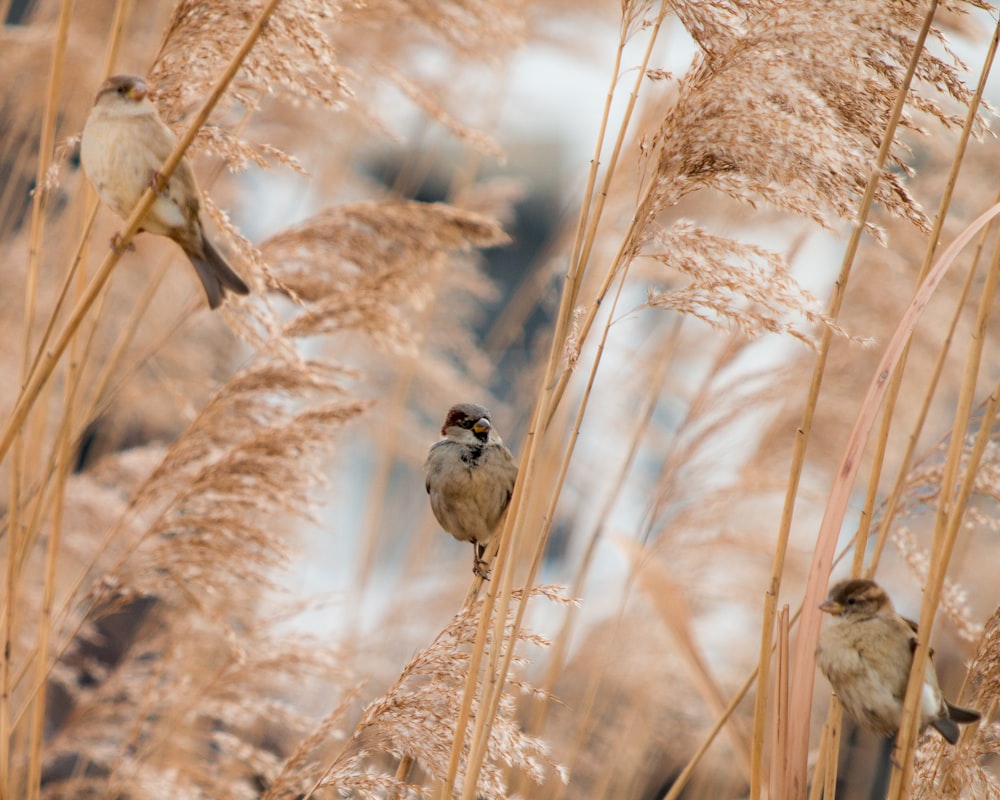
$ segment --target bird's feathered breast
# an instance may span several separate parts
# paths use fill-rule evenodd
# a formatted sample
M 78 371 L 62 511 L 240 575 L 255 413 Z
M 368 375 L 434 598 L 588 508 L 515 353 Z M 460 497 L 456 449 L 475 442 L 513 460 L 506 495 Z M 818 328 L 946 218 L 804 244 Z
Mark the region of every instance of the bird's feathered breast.
M 102 200 L 124 218 L 130 214 L 155 175 L 169 156 L 176 144 L 176 139 L 150 103 L 129 103 L 113 102 L 97 104 L 88 118 L 81 141 L 81 163 Z M 143 224 L 143 229 L 153 233 L 170 235 L 176 231 L 191 228 L 199 210 L 199 193 L 190 164 L 185 158 L 178 166 Z
M 444 528 L 456 538 L 483 543 L 487 541 L 498 525 L 506 508 L 517 472 L 517 467 L 510 452 L 501 444 L 470 445 L 445 438 L 435 443 L 430 450 L 425 466 L 425 486 L 430 495 L 432 508 Z

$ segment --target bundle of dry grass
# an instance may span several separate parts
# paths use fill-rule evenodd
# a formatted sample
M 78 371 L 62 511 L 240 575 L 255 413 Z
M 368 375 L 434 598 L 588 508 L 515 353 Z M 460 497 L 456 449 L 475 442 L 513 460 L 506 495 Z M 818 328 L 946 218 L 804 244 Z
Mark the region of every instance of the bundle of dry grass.
M 1000 267 L 994 233 L 984 234 L 964 280 L 943 277 L 934 256 L 987 206 L 980 174 L 957 180 L 968 137 L 983 130 L 979 105 L 994 53 L 986 51 L 975 90 L 943 31 L 970 36 L 988 3 L 824 2 L 623 2 L 617 10 L 553 3 L 279 0 L 76 4 L 43 0 L 19 26 L 4 26 L 0 136 L 1 306 L 11 324 L 0 358 L 11 379 L 0 391 L 4 578 L 0 610 L 0 797 L 93 798 L 629 798 L 834 796 L 840 726 L 812 712 L 812 593 L 826 586 L 855 473 L 867 478 L 851 570 L 926 586 L 920 630 L 947 625 L 978 650 L 969 672 L 970 699 L 985 719 L 950 751 L 904 727 L 888 797 L 994 797 L 1000 784 L 992 770 L 996 615 L 987 563 L 997 495 L 989 324 Z M 480 252 L 509 243 L 511 182 L 480 180 L 478 160 L 501 152 L 491 93 L 471 81 L 531 44 L 594 21 L 620 38 L 609 43 L 610 86 L 578 219 L 553 237 L 509 307 L 485 319 L 499 290 L 484 274 Z M 149 76 L 155 104 L 198 170 L 211 223 L 255 290 L 210 317 L 175 247 L 140 232 L 131 253 L 104 244 L 118 228 L 131 238 L 142 224 L 100 210 L 69 156 L 103 75 L 128 70 Z M 462 400 L 492 401 L 522 465 L 488 584 L 466 590 L 467 567 L 431 520 L 418 470 L 445 407 Z M 420 203 L 379 186 L 355 164 L 381 147 L 401 162 L 399 102 L 463 149 L 446 200 Z M 533 314 L 546 321 L 549 350 L 518 364 L 507 356 Z M 695 57 L 684 73 L 671 74 L 661 38 L 674 23 L 687 31 Z M 815 262 L 820 230 L 852 228 L 842 265 Z M 931 324 L 902 347 L 923 304 L 905 304 L 927 274 Z M 778 599 L 796 606 L 806 597 L 797 651 Z M 883 368 L 884 421 L 876 436 L 871 373 Z M 415 153 L 398 186 L 423 173 L 429 156 Z M 541 570 L 569 585 L 566 593 L 538 583 Z M 516 387 L 494 404 L 485 387 Z M 995 147 L 970 150 L 991 165 Z

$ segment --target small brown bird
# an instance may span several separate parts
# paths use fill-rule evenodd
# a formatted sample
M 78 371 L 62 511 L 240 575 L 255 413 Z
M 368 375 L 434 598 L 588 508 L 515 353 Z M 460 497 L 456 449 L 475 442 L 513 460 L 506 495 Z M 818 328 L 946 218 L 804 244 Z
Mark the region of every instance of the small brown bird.
M 487 544 L 500 526 L 510 500 L 518 469 L 515 459 L 492 425 L 489 411 L 480 405 L 465 403 L 453 406 L 448 412 L 441 431 L 443 438 L 431 447 L 425 465 L 425 485 L 435 517 L 444 529 L 458 540 L 472 542 L 475 546 L 473 573 L 485 579 L 488 575 L 483 557 Z
M 852 579 L 835 584 L 819 608 L 834 617 L 821 633 L 817 653 L 817 662 L 831 684 L 847 714 L 860 725 L 882 736 L 894 736 L 899 728 L 903 704 L 917 640 L 917 624 L 897 614 L 886 592 L 872 580 Z M 959 736 L 958 723 L 972 723 L 980 718 L 979 712 L 953 705 L 943 698 L 933 663 L 928 659 L 921 698 L 920 731 L 931 725 L 951 744 L 955 744 Z
M 148 86 L 140 77 L 118 74 L 107 79 L 101 87 L 85 124 L 81 141 L 81 162 L 85 172 L 100 198 L 120 216 L 125 219 L 135 208 L 145 190 L 156 183 L 160 168 L 169 156 L 177 141 L 173 133 L 162 120 L 148 95 Z M 194 266 L 203 285 L 211 308 L 219 307 L 227 289 L 242 295 L 249 294 L 249 288 L 206 237 L 200 219 L 200 193 L 189 161 L 182 159 L 142 223 L 140 230 L 169 237 L 179 244 Z

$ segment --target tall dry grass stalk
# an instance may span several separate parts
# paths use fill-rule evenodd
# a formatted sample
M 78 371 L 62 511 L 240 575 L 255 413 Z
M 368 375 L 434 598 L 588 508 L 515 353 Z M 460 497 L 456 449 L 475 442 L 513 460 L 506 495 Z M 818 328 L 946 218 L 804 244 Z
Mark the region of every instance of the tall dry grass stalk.
M 991 324 L 999 268 L 994 144 L 985 133 L 998 10 L 987 2 L 652 2 L 606 4 L 277 0 L 147 3 L 37 1 L 3 27 L 0 115 L 0 306 L 11 327 L 0 360 L 9 379 L 0 393 L 4 579 L 0 612 L 0 798 L 580 798 L 867 797 L 880 786 L 896 798 L 996 797 L 997 597 L 992 569 L 998 497 L 996 326 Z M 179 134 L 165 177 L 186 153 L 200 173 L 210 224 L 255 293 L 208 314 L 174 245 L 138 232 L 153 189 L 124 223 L 96 204 L 72 156 L 96 87 L 108 72 L 147 74 L 161 115 Z M 874 748 L 814 683 L 818 604 L 834 572 L 874 575 L 921 624 L 918 665 L 934 651 L 949 696 L 984 712 L 954 748 L 917 736 L 912 682 L 895 757 L 848 770 Z M 487 271 L 483 253 L 515 244 L 520 192 L 537 193 L 549 178 L 543 157 L 522 168 L 507 131 L 497 123 L 499 83 L 520 52 L 541 44 L 568 61 L 587 33 L 599 31 L 607 49 L 585 56 L 609 71 L 596 99 L 591 162 L 567 164 L 582 191 L 518 280 Z M 430 518 L 419 469 L 445 409 L 458 400 L 487 401 L 521 468 L 488 581 L 468 581 L 467 563 Z M 388 190 L 374 180 L 376 161 L 397 165 Z M 428 202 L 433 164 L 447 190 Z M 134 251 L 108 248 L 113 232 Z

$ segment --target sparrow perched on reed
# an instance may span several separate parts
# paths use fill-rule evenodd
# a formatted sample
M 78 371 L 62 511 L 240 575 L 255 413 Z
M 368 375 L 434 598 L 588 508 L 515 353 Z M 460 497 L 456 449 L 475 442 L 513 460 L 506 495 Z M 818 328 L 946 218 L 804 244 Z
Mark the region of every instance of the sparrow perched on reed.
M 489 411 L 480 405 L 465 403 L 453 406 L 448 412 L 441 430 L 442 438 L 431 447 L 425 465 L 425 483 L 434 515 L 444 529 L 458 540 L 472 542 L 475 548 L 473 572 L 484 579 L 489 577 L 483 557 L 488 543 L 501 524 L 511 496 L 518 469 L 515 459 L 493 427 Z
M 100 198 L 120 216 L 127 219 L 148 187 L 156 187 L 160 169 L 176 145 L 176 137 L 160 117 L 148 94 L 148 86 L 141 78 L 127 74 L 109 77 L 102 85 L 84 127 L 81 142 L 81 164 Z M 169 237 L 179 244 L 192 263 L 203 285 L 211 308 L 219 307 L 227 289 L 244 296 L 250 288 L 230 266 L 205 235 L 200 218 L 200 193 L 190 163 L 182 159 L 143 220 L 141 230 Z
M 817 663 L 831 684 L 847 714 L 863 727 L 881 736 L 894 736 L 899 729 L 903 702 L 917 642 L 917 624 L 897 614 L 888 595 L 873 580 L 853 579 L 834 584 L 820 609 L 834 617 L 821 633 L 817 653 Z M 920 731 L 931 725 L 951 744 L 955 744 L 959 736 L 958 723 L 971 723 L 981 718 L 979 712 L 953 705 L 943 698 L 933 663 L 928 659 L 921 696 Z

